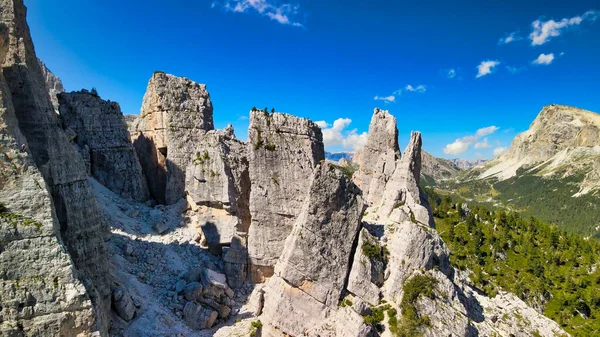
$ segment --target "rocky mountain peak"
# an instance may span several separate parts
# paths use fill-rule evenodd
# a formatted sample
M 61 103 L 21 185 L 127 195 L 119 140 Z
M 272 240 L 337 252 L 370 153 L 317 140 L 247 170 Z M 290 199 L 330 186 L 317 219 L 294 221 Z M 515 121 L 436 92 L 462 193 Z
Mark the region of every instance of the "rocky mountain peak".
M 525 159 L 531 163 L 545 161 L 562 150 L 568 148 L 597 146 L 600 142 L 600 114 L 569 106 L 552 104 L 544 107 L 540 112 L 527 131 L 517 136 L 510 148 L 502 157 L 506 159 L 519 160 Z
M 197 142 L 202 139 L 203 135 L 214 128 L 213 119 L 213 107 L 206 85 L 196 83 L 186 78 L 166 74 L 162 72 L 155 72 L 149 81 L 146 93 L 143 100 L 140 116 L 136 124 L 137 132 L 133 140 L 152 195 L 156 200 L 162 203 L 173 204 L 184 196 L 185 186 L 185 168 L 193 159 L 190 154 L 194 153 Z
M 47 67 L 45 63 L 38 59 L 43 77 L 44 77 L 46 86 L 53 106 L 56 112 L 58 112 L 59 105 L 57 95 L 61 93 L 65 92 L 63 85 L 61 80 L 50 71 Z
M 359 171 L 355 173 L 354 181 L 364 192 L 365 199 L 369 205 L 378 204 L 381 200 L 383 188 L 394 172 L 396 162 L 400 157 L 400 152 L 398 142 L 398 132 L 396 124 L 396 118 L 387 111 L 375 108 L 369 128 L 368 138 L 365 146 L 355 154 L 354 160 L 360 167 Z
M 576 174 L 582 174 L 586 177 L 580 185 L 580 193 L 588 193 L 596 188 L 600 175 L 600 169 L 597 164 L 597 159 L 600 154 L 600 115 L 593 112 L 565 105 L 552 104 L 544 107 L 533 122 L 528 130 L 516 136 L 508 150 L 499 157 L 486 163 L 481 170 L 479 178 L 495 177 L 502 181 L 517 175 L 517 171 L 522 168 L 535 171 L 548 177 L 557 174 L 564 176 Z

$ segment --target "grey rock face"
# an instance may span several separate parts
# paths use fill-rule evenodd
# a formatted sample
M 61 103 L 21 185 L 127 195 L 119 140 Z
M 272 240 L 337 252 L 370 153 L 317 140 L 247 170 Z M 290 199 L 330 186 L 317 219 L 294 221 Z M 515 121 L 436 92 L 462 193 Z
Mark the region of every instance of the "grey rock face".
M 245 282 L 247 274 L 247 249 L 243 239 L 238 236 L 234 236 L 231 241 L 231 245 L 228 251 L 223 257 L 224 272 L 227 277 L 227 281 L 230 287 L 234 289 L 241 287 Z
M 205 85 L 198 84 L 188 79 L 156 72 L 150 80 L 143 102 L 140 116 L 137 126 L 138 134 L 132 139 L 148 182 L 148 186 L 153 197 L 161 203 L 173 204 L 185 196 L 185 169 L 192 160 L 190 154 L 194 153 L 195 148 L 206 132 L 213 129 L 213 109 L 209 94 Z
M 201 205 L 224 210 L 226 214 L 219 215 L 217 210 L 213 214 L 218 218 L 213 221 L 208 217 L 202 227 L 209 246 L 231 243 L 232 237 L 238 232 L 247 233 L 250 223 L 249 203 L 250 189 L 250 180 L 248 170 L 248 162 L 246 152 L 247 148 L 246 144 L 236 139 L 233 132 L 233 127 L 229 127 L 220 131 L 212 130 L 205 134 L 198 144 L 186 171 L 186 190 L 190 201 L 196 205 Z
M 282 253 L 285 241 L 304 206 L 311 184 L 315 165 L 324 159 L 324 151 L 321 129 L 310 120 L 279 113 L 270 114 L 259 111 L 252 111 L 250 120 L 248 154 L 252 187 L 250 195 L 250 210 L 252 221 L 249 231 L 248 245 L 251 279 L 256 282 L 260 282 L 273 274 L 273 267 Z
M 291 335 L 300 335 L 318 324 L 327 317 L 329 312 L 337 307 L 350 267 L 351 252 L 360 226 L 360 221 L 364 208 L 364 203 L 359 189 L 334 166 L 329 164 L 319 164 L 316 169 L 308 200 L 285 243 L 284 250 L 275 268 L 275 275 L 266 284 L 264 314 L 268 320 L 269 325 Z
M 115 310 L 119 317 L 126 321 L 131 321 L 134 317 L 136 313 L 136 308 L 130 294 L 121 288 L 117 288 L 113 290 L 112 297 L 112 303 Z
M 381 202 L 383 191 L 387 182 L 389 181 L 395 169 L 396 160 L 400 158 L 400 152 L 398 144 L 398 132 L 396 124 L 396 119 L 387 111 L 376 108 L 373 115 L 369 128 L 367 144 L 354 156 L 354 160 L 359 164 L 360 168 L 355 174 L 354 179 L 357 184 L 363 191 L 365 199 L 369 205 L 377 205 Z
M 45 80 L 45 84 L 53 106 L 56 113 L 58 113 L 59 109 L 59 105 L 57 95 L 65 91 L 61 80 L 50 71 L 46 66 L 43 61 L 38 59 L 39 65 L 42 72 L 42 75 Z
M 209 328 L 213 326 L 215 322 L 218 317 L 218 312 L 211 309 L 205 307 L 198 303 L 194 302 L 188 302 L 184 308 L 183 315 L 185 323 L 192 329 L 199 330 Z
M 74 142 L 78 145 L 80 152 L 89 151 L 91 175 L 108 188 L 124 197 L 143 202 L 149 198 L 149 194 L 145 179 L 134 148 L 130 141 L 128 132 L 118 103 L 103 100 L 99 97 L 85 90 L 79 92 L 63 93 L 58 95 L 59 109 L 63 123 L 63 127 L 72 130 L 74 134 Z
M 0 156 L 0 236 L 2 242 L 0 250 L 0 294 L 0 336 L 51 336 L 87 333 L 92 331 L 95 318 L 90 298 L 83 285 L 76 277 L 76 269 L 60 237 L 58 218 L 52 205 L 52 196 L 29 151 L 27 141 L 19 130 L 10 92 L 2 74 L 0 74 L 0 152 L 4 155 Z
M 101 212 L 93 196 L 82 159 L 71 146 L 67 137 L 60 126 L 59 119 L 55 113 L 45 86 L 44 79 L 34 50 L 26 20 L 26 9 L 21 1 L 0 1 L 0 23 L 4 28 L 0 30 L 2 72 L 12 96 L 12 102 L 21 133 L 27 141 L 26 146 L 43 178 L 52 198 L 55 213 L 57 222 L 53 224 L 53 229 L 60 232 L 60 236 L 77 270 L 76 275 L 82 279 L 86 290 L 92 300 L 95 318 L 94 327 L 103 333 L 107 330 L 111 291 L 109 285 L 110 278 L 107 266 L 106 249 L 103 241 L 107 227 Z M 23 265 L 32 268 L 32 262 L 28 261 Z M 37 182 L 43 187 L 39 190 L 44 190 L 44 182 Z M 33 323 L 32 329 L 36 329 L 37 323 Z M 69 324 L 61 321 L 58 325 Z M 57 240 L 52 235 L 49 240 Z M 78 320 L 76 314 L 71 316 Z
M 377 305 L 379 301 L 381 292 L 379 288 L 383 283 L 384 266 L 383 261 L 365 255 L 365 247 L 369 246 L 377 248 L 381 251 L 382 247 L 376 238 L 369 234 L 367 230 L 363 228 L 360 233 L 357 248 L 355 253 L 351 271 L 349 277 L 347 290 L 372 305 Z M 383 258 L 383 253 L 380 257 Z
M 396 168 L 391 178 L 387 183 L 383 193 L 384 197 L 379 208 L 379 214 L 384 219 L 390 217 L 397 222 L 401 222 L 406 218 L 415 223 L 419 223 L 430 227 L 434 227 L 433 216 L 426 197 L 419 187 L 421 166 L 421 150 L 422 142 L 420 132 L 413 132 L 409 143 L 401 160 L 398 161 Z
M 437 158 L 425 151 L 422 151 L 422 159 L 421 180 L 428 184 L 433 185 L 441 181 L 454 178 L 463 170 L 451 160 L 441 158 Z

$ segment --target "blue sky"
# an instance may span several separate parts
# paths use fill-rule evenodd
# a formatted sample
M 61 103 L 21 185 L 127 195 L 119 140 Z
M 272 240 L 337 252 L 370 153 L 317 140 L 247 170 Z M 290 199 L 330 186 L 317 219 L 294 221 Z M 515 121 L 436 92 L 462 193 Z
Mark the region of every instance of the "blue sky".
M 138 113 L 148 80 L 156 69 L 206 84 L 213 100 L 215 124 L 219 129 L 232 122 L 240 139 L 247 139 L 248 111 L 254 106 L 272 108 L 317 121 L 323 125 L 328 151 L 352 150 L 363 142 L 374 107 L 388 109 L 398 120 L 401 146 L 405 146 L 411 130 L 422 131 L 425 149 L 437 156 L 448 158 L 489 158 L 509 145 L 514 136 L 527 128 L 544 105 L 553 103 L 568 104 L 600 113 L 600 4 L 596 1 L 542 1 L 533 5 L 528 1 L 430 1 L 418 5 L 410 1 L 220 0 L 123 1 L 25 0 L 28 10 L 28 20 L 38 55 L 63 82 L 67 90 L 96 87 L 103 98 L 119 102 L 124 113 Z

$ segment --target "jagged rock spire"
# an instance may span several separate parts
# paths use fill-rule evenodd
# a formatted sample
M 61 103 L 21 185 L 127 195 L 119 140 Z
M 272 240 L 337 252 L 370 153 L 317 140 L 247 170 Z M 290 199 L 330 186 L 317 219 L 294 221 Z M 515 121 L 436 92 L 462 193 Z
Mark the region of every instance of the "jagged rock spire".
M 274 267 L 283 250 L 285 241 L 306 202 L 312 179 L 315 166 L 325 158 L 322 133 L 319 127 L 310 120 L 280 113 L 271 114 L 261 111 L 253 110 L 250 117 L 248 153 L 250 169 L 250 179 L 252 186 L 250 196 L 250 211 L 252 220 L 249 232 L 248 244 L 251 267 L 251 277 L 254 282 L 260 282 L 272 275 Z
M 396 118 L 387 111 L 375 108 L 369 127 L 368 139 L 364 148 L 358 151 L 355 157 L 355 161 L 359 164 L 360 168 L 353 178 L 357 185 L 362 189 L 365 199 L 369 205 L 376 205 L 380 203 L 385 186 L 387 182 L 391 177 L 395 169 L 396 162 L 400 157 L 400 152 L 398 142 L 398 131 L 396 123 Z
M 284 250 L 275 268 L 275 274 L 268 282 L 266 286 L 264 314 L 268 325 L 266 329 L 277 329 L 289 335 L 298 336 L 319 326 L 329 316 L 331 311 L 336 309 L 348 277 L 351 254 L 357 237 L 364 206 L 360 191 L 343 173 L 332 164 L 324 163 L 317 166 L 310 188 L 309 196 L 298 217 L 291 232 L 286 241 Z
M 169 204 L 175 203 L 185 195 L 185 173 L 186 167 L 193 159 L 192 155 L 197 144 L 207 132 L 214 129 L 213 120 L 213 107 L 206 85 L 196 83 L 186 78 L 178 77 L 160 72 L 155 72 L 150 80 L 144 97 L 139 120 L 137 126 L 137 135 L 133 141 L 147 179 L 149 188 L 152 195 L 157 201 Z

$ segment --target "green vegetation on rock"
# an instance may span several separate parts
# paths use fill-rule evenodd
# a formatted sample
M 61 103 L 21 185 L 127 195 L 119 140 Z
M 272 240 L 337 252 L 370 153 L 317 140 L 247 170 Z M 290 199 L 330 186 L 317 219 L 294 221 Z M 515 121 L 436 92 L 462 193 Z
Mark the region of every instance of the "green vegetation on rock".
M 575 336 L 600 336 L 600 270 L 598 266 L 600 254 L 600 243 L 594 239 L 566 232 L 553 225 L 549 225 L 533 217 L 526 217 L 521 213 L 490 208 L 481 205 L 470 206 L 470 212 L 463 211 L 460 204 L 455 204 L 449 196 L 442 197 L 428 190 L 436 221 L 437 229 L 451 251 L 451 263 L 457 268 L 471 271 L 471 278 L 473 285 L 492 297 L 496 295 L 499 289 L 513 293 L 530 305 L 543 311 L 544 315 L 556 321 L 568 332 Z

